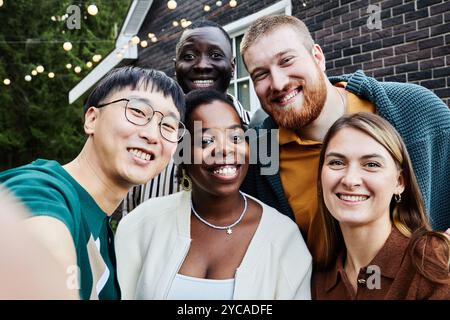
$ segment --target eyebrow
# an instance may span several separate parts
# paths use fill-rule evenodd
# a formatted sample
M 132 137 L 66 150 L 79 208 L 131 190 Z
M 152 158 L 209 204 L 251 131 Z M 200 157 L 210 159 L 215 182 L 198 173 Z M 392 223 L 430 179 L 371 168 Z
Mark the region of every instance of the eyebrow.
M 276 54 L 272 60 L 278 59 L 282 56 L 289 53 L 294 52 L 296 51 L 293 49 L 286 49 Z M 254 73 L 262 69 L 264 69 L 264 67 L 261 67 L 259 66 L 250 72 L 250 76 L 252 77 Z
M 364 155 L 359 159 L 365 159 L 378 158 L 382 160 L 385 160 L 385 158 L 381 155 L 374 153 L 370 154 Z M 345 158 L 346 158 L 346 156 L 340 153 L 335 152 L 331 152 L 325 155 L 326 158 L 330 157 Z
M 179 52 L 183 52 L 185 50 L 191 50 L 195 48 L 195 44 L 194 41 L 188 41 L 179 47 Z M 214 49 L 218 50 L 222 52 L 226 52 L 225 51 L 220 45 L 211 43 L 208 43 L 208 49 Z
M 225 130 L 229 130 L 240 129 L 244 130 L 243 129 L 241 125 L 240 124 L 236 124 L 225 128 Z M 202 128 L 202 133 L 208 130 L 214 129 L 216 128 Z
M 172 116 L 179 120 L 179 116 L 175 113 L 171 111 L 170 110 L 167 114 L 159 110 L 155 110 L 154 106 L 150 100 L 146 98 L 140 96 L 134 95 L 130 95 L 132 96 L 127 97 L 127 99 L 132 99 L 139 100 L 148 104 L 156 111 L 160 112 L 164 114 L 164 116 Z

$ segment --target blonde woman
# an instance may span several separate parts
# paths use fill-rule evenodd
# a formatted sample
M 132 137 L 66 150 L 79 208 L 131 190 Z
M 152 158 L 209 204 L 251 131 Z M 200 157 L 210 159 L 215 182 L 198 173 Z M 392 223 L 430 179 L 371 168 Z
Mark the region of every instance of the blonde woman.
M 400 137 L 393 127 L 379 116 L 368 113 L 357 113 L 340 118 L 330 129 L 324 140 L 320 157 L 318 189 L 319 201 L 318 212 L 313 221 L 313 228 L 308 239 L 309 247 L 313 254 L 315 269 L 313 276 L 312 295 L 314 299 L 450 299 L 449 255 L 450 241 L 443 233 L 433 232 L 430 227 L 408 153 Z

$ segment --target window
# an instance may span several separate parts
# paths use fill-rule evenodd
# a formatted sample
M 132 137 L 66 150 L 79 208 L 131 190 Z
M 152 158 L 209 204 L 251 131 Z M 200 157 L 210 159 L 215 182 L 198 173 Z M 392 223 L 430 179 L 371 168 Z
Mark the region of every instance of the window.
M 246 110 L 250 111 L 252 116 L 260 106 L 259 102 L 253 87 L 253 84 L 243 62 L 239 49 L 244 34 L 248 26 L 260 17 L 268 15 L 283 14 L 291 15 L 292 6 L 291 4 L 291 0 L 283 0 L 251 15 L 238 20 L 225 26 L 224 28 L 229 34 L 232 39 L 233 53 L 236 58 L 236 66 L 234 76 L 231 80 L 228 92 L 238 99 Z

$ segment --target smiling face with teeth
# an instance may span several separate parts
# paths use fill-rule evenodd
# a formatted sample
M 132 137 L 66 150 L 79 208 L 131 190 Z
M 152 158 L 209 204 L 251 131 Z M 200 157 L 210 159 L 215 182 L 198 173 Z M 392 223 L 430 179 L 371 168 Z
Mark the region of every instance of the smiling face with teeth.
M 90 107 L 86 112 L 85 121 L 85 130 L 89 137 L 87 143 L 90 155 L 90 163 L 97 168 L 96 171 L 104 174 L 104 180 L 122 185 L 127 188 L 131 186 L 145 183 L 161 172 L 168 163 L 176 149 L 177 144 L 168 141 L 162 138 L 158 126 L 161 116 L 157 113 L 146 126 L 138 126 L 128 121 L 125 116 L 126 101 L 120 101 L 101 108 Z M 171 97 L 166 97 L 160 92 L 138 87 L 134 90 L 127 88 L 116 91 L 105 98 L 103 103 L 124 98 L 141 100 L 151 105 L 155 111 L 159 111 L 165 115 L 170 114 L 179 117 L 179 113 Z
M 404 188 L 403 177 L 396 163 L 388 151 L 374 139 L 362 131 L 352 128 L 342 128 L 331 139 L 327 147 L 321 172 L 321 186 L 324 202 L 331 215 L 343 226 L 368 225 L 374 223 L 390 223 L 390 207 L 393 195 L 403 192 Z
M 289 26 L 281 26 L 262 36 L 251 45 L 244 54 L 245 63 L 253 82 L 256 93 L 264 110 L 269 114 L 280 127 L 296 131 L 317 119 L 322 111 L 327 97 L 327 91 L 331 84 L 326 80 L 324 72 L 325 68 L 325 59 L 320 47 L 316 44 L 310 49 L 306 49 L 301 37 L 296 30 Z
M 244 136 L 244 131 L 241 125 L 241 121 L 235 109 L 229 104 L 219 101 L 214 101 L 207 104 L 203 104 L 196 107 L 188 117 L 186 126 L 192 136 L 197 135 L 202 136 L 200 144 L 195 143 L 195 137 L 192 146 L 192 159 L 201 159 L 201 164 L 183 164 L 188 174 L 192 179 L 194 192 L 204 192 L 218 196 L 222 196 L 237 193 L 246 175 L 248 168 L 248 146 Z M 194 126 L 194 122 L 201 122 L 201 128 Z M 196 128 L 199 132 L 193 132 Z
M 200 27 L 200 28 L 185 30 L 182 35 L 177 46 L 177 54 L 175 63 L 175 67 L 177 80 L 185 93 L 189 93 L 191 90 L 208 88 L 214 89 L 225 94 L 231 79 L 235 64 L 230 43 L 221 30 L 215 27 Z

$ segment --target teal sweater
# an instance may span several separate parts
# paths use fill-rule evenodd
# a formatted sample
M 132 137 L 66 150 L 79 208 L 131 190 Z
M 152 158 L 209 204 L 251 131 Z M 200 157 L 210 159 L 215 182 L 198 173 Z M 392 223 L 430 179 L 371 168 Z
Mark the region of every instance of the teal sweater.
M 411 84 L 388 82 L 380 82 L 373 78 L 366 76 L 363 71 L 359 70 L 353 74 L 334 77 L 328 79 L 333 83 L 343 81 L 347 82 L 347 90 L 373 103 L 378 114 L 390 122 L 401 135 L 407 147 L 422 194 L 427 212 L 434 230 L 444 230 L 450 227 L 450 109 L 434 93 L 423 87 Z M 242 186 L 243 191 L 259 199 L 295 220 L 293 212 L 284 193 L 279 174 L 260 176 L 260 164 L 250 166 L 248 174 Z M 256 130 L 263 129 L 277 129 L 276 125 L 269 116 Z

